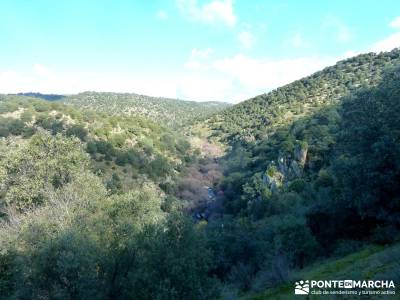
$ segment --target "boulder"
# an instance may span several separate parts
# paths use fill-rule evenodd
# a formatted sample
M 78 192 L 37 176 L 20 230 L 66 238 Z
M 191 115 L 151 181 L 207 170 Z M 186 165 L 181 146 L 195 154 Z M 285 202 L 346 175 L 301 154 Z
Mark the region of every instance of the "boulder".
M 297 144 L 295 147 L 294 152 L 294 156 L 295 160 L 297 160 L 302 167 L 304 167 L 306 162 L 308 151 L 308 146 L 306 145 Z

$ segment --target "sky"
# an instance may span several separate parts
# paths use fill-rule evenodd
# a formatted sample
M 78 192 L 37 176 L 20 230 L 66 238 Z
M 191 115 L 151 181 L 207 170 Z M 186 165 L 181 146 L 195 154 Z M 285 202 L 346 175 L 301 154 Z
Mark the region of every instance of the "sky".
M 387 51 L 400 46 L 400 0 L 331 1 L 281 0 L 87 0 L 0 0 L 0 93 L 34 92 L 68 94 L 90 91 L 131 92 L 149 95 L 201 101 L 223 101 L 236 103 L 299 79 L 343 59 L 362 53 Z

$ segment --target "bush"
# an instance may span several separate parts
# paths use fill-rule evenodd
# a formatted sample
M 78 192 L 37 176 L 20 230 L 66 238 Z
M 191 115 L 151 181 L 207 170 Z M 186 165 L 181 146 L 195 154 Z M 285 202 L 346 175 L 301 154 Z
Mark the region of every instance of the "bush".
M 83 126 L 79 125 L 74 125 L 70 127 L 66 130 L 66 135 L 69 136 L 74 136 L 78 138 L 82 141 L 85 141 L 88 133 L 86 129 Z

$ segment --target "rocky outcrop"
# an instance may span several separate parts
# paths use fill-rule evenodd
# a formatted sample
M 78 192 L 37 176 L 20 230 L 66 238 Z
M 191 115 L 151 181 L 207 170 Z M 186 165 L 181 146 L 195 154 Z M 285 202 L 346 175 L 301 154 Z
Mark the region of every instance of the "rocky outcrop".
M 296 145 L 294 151 L 294 159 L 299 162 L 300 165 L 304 168 L 306 162 L 308 151 L 308 146 L 305 144 L 300 144 L 300 143 Z
M 280 187 L 284 185 L 288 182 L 300 177 L 302 177 L 303 173 L 304 167 L 306 163 L 308 151 L 308 146 L 305 144 L 298 143 L 295 147 L 293 154 L 279 155 L 277 162 L 271 161 L 268 166 L 267 169 L 263 175 L 263 181 L 265 185 L 269 188 L 271 192 L 277 191 Z

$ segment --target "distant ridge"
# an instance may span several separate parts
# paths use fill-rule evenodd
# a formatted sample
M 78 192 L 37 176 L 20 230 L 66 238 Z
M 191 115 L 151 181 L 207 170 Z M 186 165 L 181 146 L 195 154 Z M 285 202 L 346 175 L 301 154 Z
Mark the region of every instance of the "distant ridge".
M 55 94 L 44 94 L 36 92 L 28 92 L 24 93 L 19 93 L 16 95 L 23 96 L 38 98 L 50 101 L 56 101 L 65 98 L 65 95 Z
M 170 127 L 176 128 L 188 125 L 196 121 L 201 121 L 222 110 L 230 106 L 228 103 L 212 101 L 204 102 L 199 102 L 184 100 L 159 97 L 155 97 L 130 93 L 96 92 L 88 92 L 90 91 L 73 95 L 69 95 L 62 99 L 63 103 L 76 106 L 75 107 L 92 110 L 117 116 L 123 115 L 128 116 L 141 116 Z

